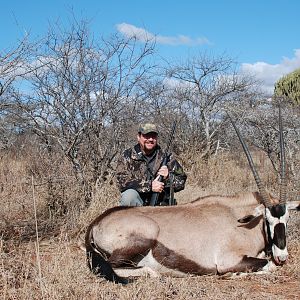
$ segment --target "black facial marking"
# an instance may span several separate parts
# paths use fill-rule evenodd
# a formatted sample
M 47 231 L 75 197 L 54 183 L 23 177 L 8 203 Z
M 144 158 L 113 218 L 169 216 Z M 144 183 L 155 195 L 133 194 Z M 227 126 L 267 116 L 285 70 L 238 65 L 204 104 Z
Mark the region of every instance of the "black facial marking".
M 267 225 L 268 223 L 267 230 L 269 243 L 270 247 L 273 243 L 274 244 L 280 249 L 285 249 L 286 245 L 286 237 L 285 226 L 283 223 L 279 223 L 274 226 L 273 231 L 273 238 L 271 235 L 268 219 L 267 221 Z M 278 204 L 268 208 L 272 216 L 273 217 L 278 219 L 286 214 L 287 210 L 287 208 L 285 204 Z
M 274 232 L 273 243 L 280 249 L 284 249 L 286 246 L 285 227 L 283 223 L 278 223 L 280 224 L 276 224 L 274 228 Z
M 286 212 L 286 205 L 284 204 L 277 204 L 279 205 L 275 205 L 269 208 L 270 211 L 272 216 L 278 218 L 282 217 Z

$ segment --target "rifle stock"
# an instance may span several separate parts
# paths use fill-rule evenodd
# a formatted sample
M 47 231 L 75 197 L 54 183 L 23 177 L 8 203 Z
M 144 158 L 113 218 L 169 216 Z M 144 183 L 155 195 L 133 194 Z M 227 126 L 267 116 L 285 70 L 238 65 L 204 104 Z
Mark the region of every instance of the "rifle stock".
M 153 192 L 151 197 L 150 204 L 148 205 L 152 206 L 155 206 L 158 200 L 159 194 L 158 192 Z

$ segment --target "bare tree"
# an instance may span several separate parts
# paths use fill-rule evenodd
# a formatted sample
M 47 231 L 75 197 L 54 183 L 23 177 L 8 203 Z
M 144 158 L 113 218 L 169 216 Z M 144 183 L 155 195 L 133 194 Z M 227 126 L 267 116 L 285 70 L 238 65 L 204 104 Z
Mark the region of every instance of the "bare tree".
M 218 149 L 220 141 L 218 134 L 220 128 L 223 124 L 224 105 L 229 102 L 238 101 L 240 97 L 244 97 L 249 94 L 255 83 L 251 77 L 247 77 L 237 73 L 233 60 L 224 56 L 215 57 L 205 54 L 188 60 L 184 65 L 177 65 L 170 68 L 167 73 L 169 78 L 176 82 L 176 86 L 173 90 L 172 97 L 178 112 L 183 118 L 184 127 L 182 127 L 182 140 L 190 147 L 194 148 L 201 157 L 208 157 Z
M 18 124 L 14 116 L 15 110 L 17 107 L 15 104 L 16 99 L 19 95 L 18 89 L 24 81 L 23 79 L 29 72 L 27 67 L 32 59 L 32 52 L 35 44 L 29 41 L 29 36 L 25 36 L 22 40 L 19 41 L 15 47 L 4 49 L 0 52 L 0 127 L 1 147 L 7 147 L 13 144 L 19 128 Z
M 252 148 L 258 150 L 258 153 L 264 153 L 271 163 L 274 170 L 280 179 L 280 159 L 279 136 L 278 105 L 278 99 L 274 98 L 262 98 L 255 101 L 248 99 L 248 104 L 245 100 L 242 105 L 231 108 L 231 111 L 237 121 L 239 128 L 247 142 Z M 283 124 L 288 175 L 291 179 L 289 183 L 292 188 L 288 191 L 299 190 L 299 168 L 300 162 L 299 152 L 300 148 L 299 137 L 300 133 L 299 112 L 300 111 L 286 101 L 281 101 L 282 120 Z M 223 132 L 223 136 L 228 142 L 230 149 L 240 148 L 235 145 L 238 141 L 232 128 L 228 124 L 227 130 Z
M 26 67 L 29 63 L 31 56 L 33 44 L 28 42 L 28 36 L 25 36 L 14 48 L 6 49 L 0 52 L 0 96 L 1 102 L 5 100 L 4 96 L 5 92 L 9 91 L 13 87 L 13 83 L 15 83 L 17 79 L 24 77 L 28 72 Z
M 91 200 L 91 188 L 100 177 L 104 179 L 111 162 L 122 146 L 127 125 L 133 122 L 136 108 L 134 104 L 140 92 L 139 85 L 152 67 L 147 61 L 147 57 L 153 53 L 154 45 L 148 42 L 140 46 L 135 38 L 123 39 L 117 36 L 113 36 L 108 39 L 95 42 L 89 33 L 86 22 L 73 24 L 70 29 L 66 31 L 60 28 L 51 31 L 37 53 L 37 60 L 35 64 L 42 67 L 36 69 L 31 72 L 30 83 L 32 87 L 33 93 L 27 97 L 26 116 L 30 121 L 35 132 L 49 145 L 57 143 L 74 168 L 75 173 L 84 190 L 86 202 Z

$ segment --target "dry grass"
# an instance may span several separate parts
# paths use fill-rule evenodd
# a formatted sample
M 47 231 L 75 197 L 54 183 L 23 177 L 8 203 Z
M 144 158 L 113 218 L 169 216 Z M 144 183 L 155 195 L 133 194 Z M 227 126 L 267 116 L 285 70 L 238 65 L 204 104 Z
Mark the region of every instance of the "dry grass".
M 83 252 L 77 248 L 73 241 L 68 239 L 68 233 L 62 233 L 59 237 L 40 242 L 40 251 L 41 279 L 39 281 L 39 271 L 35 243 L 30 242 L 18 247 L 11 246 L 5 252 L 2 244 L 1 255 L 1 277 L 0 287 L 2 291 L 2 299 L 114 299 L 238 299 L 276 299 L 296 299 L 299 294 L 300 274 L 298 258 L 300 254 L 300 241 L 290 241 L 290 251 L 291 257 L 288 264 L 271 275 L 249 275 L 243 278 L 229 279 L 212 276 L 177 278 L 164 277 L 159 279 L 141 278 L 129 286 L 114 285 L 92 275 L 86 267 L 85 256 Z
M 114 184 L 95 189 L 91 205 L 88 209 L 80 211 L 70 210 L 66 218 L 47 214 L 45 191 L 42 185 L 33 187 L 30 181 L 32 173 L 28 172 L 28 161 L 0 160 L 1 199 L 0 226 L 1 231 L 0 242 L 0 292 L 1 299 L 103 299 L 107 300 L 118 299 L 262 299 L 298 299 L 300 295 L 300 243 L 299 239 L 300 213 L 293 213 L 289 224 L 288 237 L 290 257 L 288 264 L 269 275 L 248 275 L 244 277 L 230 279 L 226 277 L 210 276 L 179 278 L 162 277 L 158 279 L 142 278 L 130 285 L 126 286 L 112 284 L 91 274 L 86 265 L 85 255 L 77 245 L 78 238 L 83 234 L 87 225 L 96 216 L 109 207 L 116 205 L 119 196 Z M 185 190 L 177 194 L 177 199 L 179 203 L 187 202 L 197 197 L 211 193 L 219 193 L 232 194 L 241 190 L 256 189 L 250 173 L 245 173 L 245 165 L 224 155 L 221 160 L 213 159 L 206 163 L 199 162 L 190 169 L 188 183 Z M 263 177 L 267 180 L 269 189 L 275 189 L 276 178 L 266 169 Z M 34 223 L 34 216 L 37 212 L 37 232 Z M 34 207 L 33 197 L 36 202 L 36 211 Z M 38 232 L 38 245 L 36 235 Z M 38 177 L 32 177 L 37 181 Z M 72 196 L 71 191 L 67 194 Z

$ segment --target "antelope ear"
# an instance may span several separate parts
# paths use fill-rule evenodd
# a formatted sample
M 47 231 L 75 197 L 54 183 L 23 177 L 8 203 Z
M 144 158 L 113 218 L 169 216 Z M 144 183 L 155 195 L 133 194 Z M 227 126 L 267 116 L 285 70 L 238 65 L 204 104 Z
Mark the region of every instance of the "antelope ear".
M 289 210 L 295 210 L 299 211 L 300 209 L 300 201 L 291 201 L 286 203 L 288 211 Z
M 243 224 L 251 222 L 255 217 L 254 215 L 248 215 L 243 217 L 239 219 L 238 218 L 238 222 Z
M 258 225 L 260 221 L 263 217 L 262 213 L 261 215 L 257 216 L 252 215 L 248 215 L 238 220 L 239 223 L 243 223 L 240 225 L 238 225 L 238 227 L 242 227 L 248 229 L 252 229 Z
M 264 205 L 262 204 L 261 204 L 255 208 L 252 214 L 247 215 L 237 220 L 240 223 L 244 225 L 239 225 L 239 227 L 244 227 L 250 229 L 251 229 L 258 225 L 264 213 L 265 209 Z
M 250 222 L 257 217 L 261 216 L 263 215 L 265 210 L 265 206 L 262 204 L 259 205 L 254 209 L 252 214 L 247 215 L 243 217 L 238 220 L 239 223 L 248 223 Z

